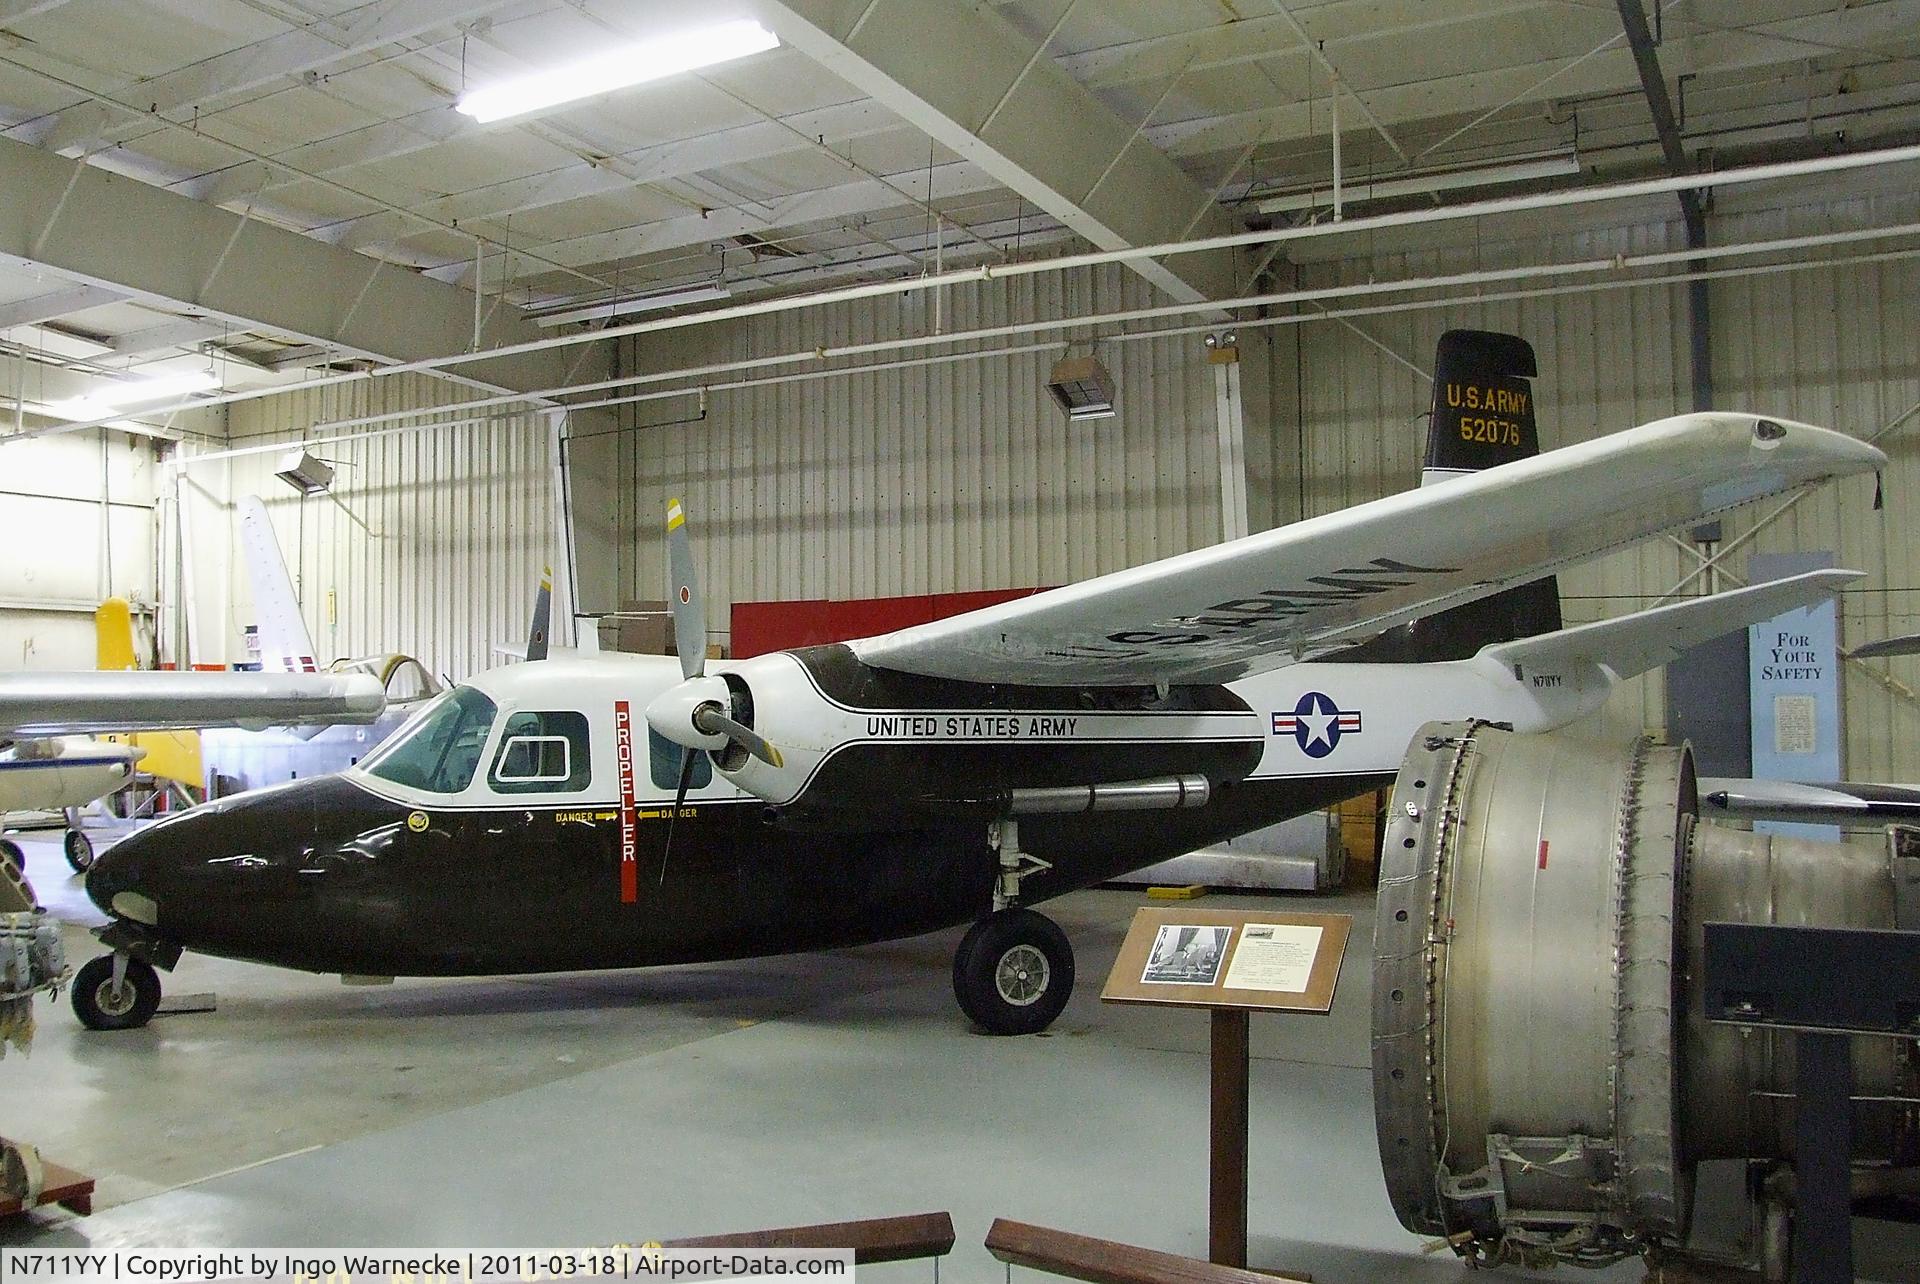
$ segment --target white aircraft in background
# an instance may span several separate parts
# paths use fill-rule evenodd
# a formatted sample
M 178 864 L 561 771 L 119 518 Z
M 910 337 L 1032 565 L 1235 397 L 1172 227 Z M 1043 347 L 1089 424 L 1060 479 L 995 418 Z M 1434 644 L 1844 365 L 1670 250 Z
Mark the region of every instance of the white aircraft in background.
M 93 734 L 209 727 L 263 727 L 277 723 L 314 721 L 365 722 L 378 717 L 385 704 L 378 682 L 363 675 L 130 671 L 35 671 L 0 673 L 0 811 L 61 811 L 82 806 L 124 787 L 145 752 L 138 744 L 115 744 L 88 738 Z M 0 838 L 0 856 L 21 868 L 25 859 L 17 843 Z
M 443 693 L 443 685 L 423 662 L 398 651 L 357 658 L 336 659 L 324 667 L 326 673 L 368 675 L 379 683 L 386 696 L 386 711 L 365 725 L 341 726 L 322 724 L 283 727 L 270 734 L 214 733 L 204 738 L 204 766 L 211 797 L 344 770 L 370 753 L 425 703 Z M 240 500 L 242 554 L 254 601 L 259 660 L 263 670 L 293 673 L 323 671 L 263 500 L 250 494 Z M 541 579 L 528 636 L 524 647 L 493 646 L 494 654 L 522 660 L 547 657 L 551 607 L 551 572 Z
M 1565 629 L 1551 575 L 1566 565 L 1760 496 L 1885 464 L 1878 449 L 1827 430 L 1743 414 L 1691 414 L 1536 456 L 1529 346 L 1509 336 L 1454 331 L 1443 339 L 1422 489 L 948 619 L 852 642 L 707 664 L 703 613 L 683 511 L 670 504 L 667 539 L 678 658 L 606 654 L 488 670 L 453 688 L 351 770 L 209 804 L 157 824 L 100 857 L 86 891 L 114 919 L 100 937 L 114 952 L 82 967 L 72 993 L 77 1013 L 95 1029 L 143 1025 L 160 1002 L 158 974 L 185 949 L 355 977 L 504 974 L 694 962 L 850 946 L 972 923 L 953 960 L 955 997 L 980 1027 L 1003 1035 L 1044 1029 L 1067 1002 L 1075 965 L 1065 934 L 1030 905 L 1391 781 L 1414 731 L 1427 720 L 1485 717 L 1529 732 L 1559 727 L 1599 708 L 1620 679 L 1670 660 L 1688 645 L 1826 596 L 1855 573 L 1823 572 Z

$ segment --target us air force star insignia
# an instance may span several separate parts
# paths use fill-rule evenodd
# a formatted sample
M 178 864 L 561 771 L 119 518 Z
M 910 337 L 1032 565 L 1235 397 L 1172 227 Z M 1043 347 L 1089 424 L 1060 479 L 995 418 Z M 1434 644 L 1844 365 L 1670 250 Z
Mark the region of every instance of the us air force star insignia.
M 1291 734 L 1302 751 L 1312 758 L 1323 758 L 1335 751 L 1344 733 L 1358 733 L 1363 726 L 1359 710 L 1344 711 L 1326 694 L 1310 691 L 1302 695 L 1291 713 L 1272 714 L 1272 730 L 1275 735 Z
M 429 819 L 425 812 L 419 811 L 414 811 L 407 817 L 407 828 L 414 833 L 424 832 L 429 827 Z

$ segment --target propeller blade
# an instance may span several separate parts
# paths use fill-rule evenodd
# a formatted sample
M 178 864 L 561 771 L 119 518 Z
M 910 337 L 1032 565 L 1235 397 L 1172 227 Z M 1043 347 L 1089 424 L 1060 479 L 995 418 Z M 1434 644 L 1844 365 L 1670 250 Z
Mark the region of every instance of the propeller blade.
M 669 815 L 669 819 L 657 886 L 663 886 L 672 849 L 675 826 L 689 788 L 695 765 L 695 750 L 682 748 L 682 767 L 675 796 L 673 811 Z
M 711 705 L 702 705 L 694 714 L 693 721 L 696 728 L 704 733 L 727 736 L 755 757 L 776 768 L 783 767 L 783 760 L 777 748 L 748 727 Z
M 671 602 L 675 647 L 679 657 L 683 679 L 703 675 L 706 654 L 706 628 L 703 599 L 701 595 L 683 508 L 678 499 L 669 499 L 667 511 L 667 548 L 672 598 Z

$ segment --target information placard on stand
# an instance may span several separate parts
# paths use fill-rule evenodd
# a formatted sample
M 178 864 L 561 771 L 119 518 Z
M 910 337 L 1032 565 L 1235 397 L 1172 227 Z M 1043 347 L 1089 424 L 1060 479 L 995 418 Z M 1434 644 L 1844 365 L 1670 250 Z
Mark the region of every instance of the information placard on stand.
M 1255 1011 L 1329 1013 L 1353 919 L 1349 915 L 1302 913 L 1264 909 L 1226 910 L 1149 906 L 1138 909 L 1102 992 L 1102 1001 L 1206 1009 L 1211 1012 L 1211 1082 L 1209 1260 L 1237 1268 L 1247 1265 L 1248 1115 L 1250 1058 L 1249 1015 Z

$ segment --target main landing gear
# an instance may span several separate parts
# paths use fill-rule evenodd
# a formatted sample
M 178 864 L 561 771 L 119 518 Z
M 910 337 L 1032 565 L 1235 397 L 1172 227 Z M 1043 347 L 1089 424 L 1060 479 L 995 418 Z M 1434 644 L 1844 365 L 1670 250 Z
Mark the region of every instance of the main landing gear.
M 1046 1029 L 1058 1016 L 1071 996 L 1075 974 L 1072 947 L 1061 929 L 1044 915 L 1017 906 L 1022 879 L 1051 866 L 1019 849 L 1017 821 L 1005 820 L 994 823 L 990 840 L 999 852 L 999 873 L 996 880 L 993 913 L 975 924 L 965 935 L 953 958 L 953 987 L 961 1009 L 977 1026 L 994 1035 L 1030 1034 Z

